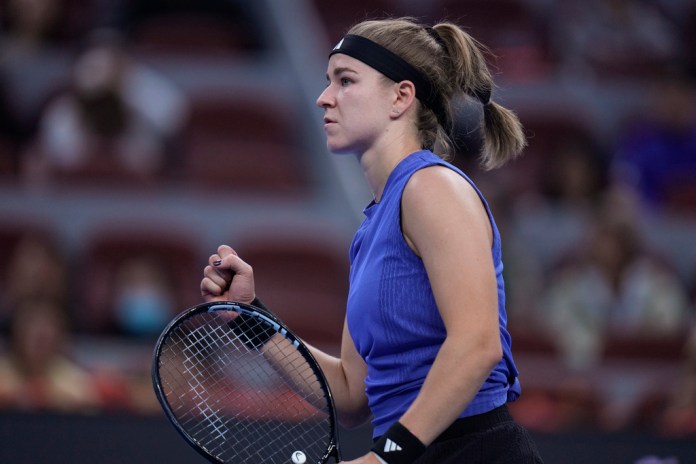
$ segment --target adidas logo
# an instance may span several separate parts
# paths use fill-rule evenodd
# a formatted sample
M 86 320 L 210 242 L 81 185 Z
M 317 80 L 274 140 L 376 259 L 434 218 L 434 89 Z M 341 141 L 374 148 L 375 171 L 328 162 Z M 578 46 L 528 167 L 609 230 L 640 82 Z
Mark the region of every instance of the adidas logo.
M 402 447 L 390 439 L 387 439 L 385 443 L 383 451 L 386 453 L 390 452 L 401 451 Z

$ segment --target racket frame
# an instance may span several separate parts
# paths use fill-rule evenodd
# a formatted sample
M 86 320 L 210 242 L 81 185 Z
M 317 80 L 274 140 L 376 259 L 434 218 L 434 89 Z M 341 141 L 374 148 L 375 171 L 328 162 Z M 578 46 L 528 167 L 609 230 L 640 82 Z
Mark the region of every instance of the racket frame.
M 210 462 L 217 463 L 225 463 L 210 453 L 191 436 L 182 426 L 174 414 L 166 398 L 159 372 L 159 360 L 164 344 L 174 329 L 197 314 L 221 311 L 232 311 L 262 320 L 276 331 L 290 341 L 305 359 L 317 377 L 320 381 L 320 386 L 327 400 L 329 419 L 331 426 L 330 441 L 326 451 L 317 464 L 325 464 L 330 457 L 334 457 L 337 463 L 341 461 L 339 441 L 339 430 L 335 407 L 334 399 L 325 376 L 318 363 L 308 348 L 297 335 L 284 325 L 280 319 L 270 312 L 258 307 L 243 303 L 231 301 L 219 301 L 199 304 L 184 311 L 174 318 L 163 330 L 158 339 L 153 352 L 151 372 L 152 382 L 156 396 L 168 420 L 187 443 Z

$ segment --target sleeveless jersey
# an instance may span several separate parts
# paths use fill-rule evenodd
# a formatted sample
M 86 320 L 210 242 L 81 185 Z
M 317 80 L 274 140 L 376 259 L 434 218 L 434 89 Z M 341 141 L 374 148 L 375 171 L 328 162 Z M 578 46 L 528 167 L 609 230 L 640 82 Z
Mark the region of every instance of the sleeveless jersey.
M 410 249 L 403 236 L 401 225 L 401 199 L 404 188 L 413 173 L 428 166 L 440 165 L 456 171 L 474 187 L 487 211 L 493 231 L 492 257 L 497 278 L 499 324 L 503 356 L 460 417 L 483 413 L 517 398 L 520 393 L 517 370 L 511 355 L 511 339 L 506 327 L 507 323 L 500 236 L 489 207 L 479 190 L 463 172 L 425 149 L 412 154 L 400 162 L 390 175 L 379 203 L 372 202 L 364 211 L 365 219 L 355 234 L 350 249 L 350 288 L 347 306 L 347 323 L 354 344 L 367 365 L 366 392 L 373 417 L 374 437 L 382 435 L 390 425 L 401 417 L 415 399 L 446 336 L 445 327 L 438 310 L 422 260 Z

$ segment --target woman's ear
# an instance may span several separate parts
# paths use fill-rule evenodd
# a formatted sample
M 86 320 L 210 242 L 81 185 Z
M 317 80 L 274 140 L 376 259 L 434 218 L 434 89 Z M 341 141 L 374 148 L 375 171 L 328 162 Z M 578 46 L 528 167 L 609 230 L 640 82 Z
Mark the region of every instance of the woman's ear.
M 391 113 L 392 117 L 396 118 L 408 111 L 412 107 L 415 100 L 415 86 L 411 81 L 405 80 L 394 84 L 394 96 Z

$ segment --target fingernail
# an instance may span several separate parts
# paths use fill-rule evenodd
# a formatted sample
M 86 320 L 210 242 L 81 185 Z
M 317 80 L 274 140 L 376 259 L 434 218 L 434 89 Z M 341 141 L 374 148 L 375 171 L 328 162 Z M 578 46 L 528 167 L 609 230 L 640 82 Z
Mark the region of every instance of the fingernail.
M 213 262 L 214 267 L 215 266 L 219 266 L 222 262 L 222 260 L 217 260 Z

